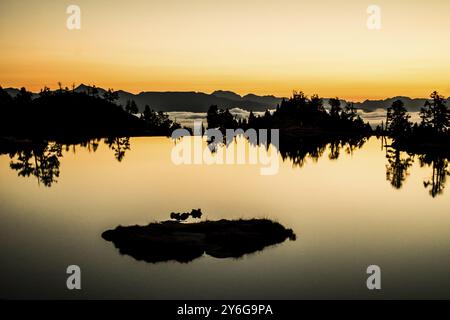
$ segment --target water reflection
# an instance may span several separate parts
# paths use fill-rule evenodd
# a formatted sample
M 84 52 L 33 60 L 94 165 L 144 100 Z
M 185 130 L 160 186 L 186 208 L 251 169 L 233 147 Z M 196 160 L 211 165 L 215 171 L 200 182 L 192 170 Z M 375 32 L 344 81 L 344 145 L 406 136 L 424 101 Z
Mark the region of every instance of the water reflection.
M 328 139 L 326 140 L 314 137 L 302 138 L 291 138 L 283 137 L 280 142 L 280 154 L 284 162 L 285 161 L 291 161 L 294 167 L 302 167 L 308 158 L 316 162 L 323 156 L 327 149 L 330 151 L 328 157 L 331 160 L 335 160 L 339 159 L 342 150 L 347 154 L 353 154 L 354 151 L 363 147 L 368 138 L 364 137 L 355 137 L 344 139 Z
M 409 170 L 417 156 L 421 167 L 431 167 L 431 176 L 423 182 L 424 187 L 429 190 L 429 193 L 433 198 L 442 194 L 446 183 L 446 177 L 450 175 L 450 171 L 448 168 L 449 162 L 447 157 L 439 154 L 414 154 L 401 151 L 390 146 L 387 146 L 386 151 L 386 157 L 387 161 L 386 168 L 386 178 L 395 189 L 401 189 L 409 174 Z
M 130 150 L 130 141 L 129 137 L 124 137 L 118 138 L 120 137 L 116 137 L 112 138 L 107 138 L 105 141 L 109 148 L 114 151 L 114 155 L 117 161 L 121 162 L 125 156 L 126 151 Z
M 67 152 L 71 150 L 75 155 L 78 148 L 82 148 L 94 153 L 97 151 L 101 139 L 93 139 L 75 143 L 67 143 L 40 141 L 31 141 L 12 143 L 7 143 L 1 146 L 1 150 L 0 154 L 8 154 L 10 158 L 10 168 L 18 173 L 19 177 L 35 177 L 39 185 L 43 185 L 46 187 L 50 187 L 57 182 L 60 175 L 60 160 L 63 156 L 63 149 Z M 121 162 L 125 156 L 126 152 L 131 149 L 129 137 L 113 137 L 104 139 L 104 143 L 114 152 L 114 156 L 117 161 Z
M 421 167 L 427 166 L 432 168 L 431 177 L 423 182 L 425 188 L 429 189 L 429 193 L 433 198 L 443 193 L 446 181 L 446 176 L 450 175 L 450 171 L 448 168 L 449 161 L 445 158 L 440 156 L 432 155 L 420 155 L 419 158 Z
M 39 184 L 43 184 L 44 186 L 49 187 L 56 181 L 60 174 L 60 169 L 59 171 L 60 163 L 59 158 L 62 158 L 62 145 L 57 143 L 46 143 L 43 142 L 39 143 L 35 143 L 25 146 L 23 150 L 18 150 L 10 153 L 10 157 L 12 160 L 10 163 L 10 168 L 18 172 L 18 175 L 22 177 L 28 177 L 33 176 L 37 178 Z
M 356 149 L 361 149 L 368 139 L 366 136 L 354 136 L 343 138 L 337 138 L 317 136 L 295 137 L 283 134 L 280 138 L 279 152 L 283 161 L 291 161 L 294 167 L 302 167 L 308 158 L 316 162 L 323 156 L 328 148 L 330 152 L 328 158 L 331 160 L 338 160 L 343 149 L 346 154 L 352 154 Z M 232 140 L 228 140 L 224 137 L 222 141 L 208 138 L 208 147 L 211 153 L 215 153 L 221 147 L 229 147 L 232 143 L 237 141 L 236 137 Z M 247 139 L 250 146 L 264 146 L 268 151 L 271 144 L 275 147 L 270 140 L 270 134 L 265 139 L 254 141 Z M 242 134 L 238 136 L 244 137 Z
M 76 153 L 79 148 L 95 153 L 102 142 L 113 152 L 115 159 L 119 162 L 124 161 L 127 152 L 131 150 L 130 137 L 110 137 L 103 139 L 92 139 L 79 142 L 69 142 L 25 141 L 19 142 L 15 141 L 5 142 L 5 140 L 0 141 L 0 154 L 8 154 L 11 161 L 9 165 L 20 177 L 34 177 L 41 186 L 49 187 L 58 182 L 60 175 L 60 160 L 63 156 L 63 151 Z M 423 181 L 423 185 L 428 191 L 431 197 L 435 198 L 444 192 L 447 177 L 450 173 L 448 156 L 439 154 L 411 154 L 391 147 L 386 140 L 382 139 L 382 149 L 386 154 L 386 179 L 394 189 L 401 189 L 410 174 L 411 168 L 417 158 L 421 167 L 430 168 L 430 176 Z M 285 162 L 291 162 L 293 166 L 301 169 L 308 159 L 316 162 L 327 154 L 327 158 L 331 161 L 337 161 L 343 153 L 351 155 L 357 150 L 362 148 L 369 138 L 363 137 L 355 137 L 344 139 L 326 139 L 314 137 L 299 138 L 281 137 L 279 151 L 281 159 Z M 213 154 L 220 147 L 230 147 L 231 142 L 226 144 L 219 142 L 210 141 L 210 150 Z M 269 149 L 270 142 L 259 143 Z M 252 148 L 257 146 L 250 144 Z
M 394 188 L 399 189 L 402 187 L 404 182 L 409 174 L 408 170 L 412 165 L 414 160 L 412 156 L 408 155 L 409 154 L 404 155 L 404 152 L 400 152 L 400 151 L 392 148 L 388 148 L 386 152 L 386 156 L 388 163 L 386 166 L 386 178 L 391 184 Z
M 89 153 L 94 152 L 94 154 L 97 150 L 101 139 L 91 139 L 93 140 L 84 141 L 79 143 L 78 145 L 83 148 L 87 150 L 88 150 Z M 74 144 L 72 145 L 73 151 L 75 154 L 76 152 L 76 144 Z M 66 151 L 69 151 L 70 147 L 70 145 L 66 145 Z

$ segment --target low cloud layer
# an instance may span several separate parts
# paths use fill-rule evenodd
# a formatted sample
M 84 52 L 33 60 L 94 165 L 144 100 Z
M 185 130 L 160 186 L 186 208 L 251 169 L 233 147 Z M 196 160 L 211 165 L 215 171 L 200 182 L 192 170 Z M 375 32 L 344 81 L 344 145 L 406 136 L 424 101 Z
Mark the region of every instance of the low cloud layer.
M 206 113 L 184 112 L 167 112 L 170 119 L 178 122 L 183 126 L 189 127 L 193 127 L 194 121 L 202 121 L 206 124 L 206 119 L 207 115 Z M 250 112 L 246 110 L 239 108 L 233 108 L 229 110 L 232 115 L 239 119 L 248 119 Z M 264 114 L 264 112 L 254 112 L 255 116 L 259 116 Z
M 189 127 L 193 127 L 194 121 L 202 121 L 206 124 L 206 113 L 182 112 L 168 112 L 170 119 L 175 120 L 183 126 Z M 382 123 L 386 121 L 386 110 L 382 109 L 378 109 L 372 112 L 366 112 L 358 109 L 358 113 L 364 121 L 368 122 L 374 128 Z M 248 119 L 250 112 L 239 108 L 230 109 L 230 113 L 234 116 L 239 119 Z M 420 122 L 419 112 L 409 112 L 411 117 L 410 121 L 415 122 Z M 259 116 L 264 114 L 264 112 L 254 112 L 254 114 Z

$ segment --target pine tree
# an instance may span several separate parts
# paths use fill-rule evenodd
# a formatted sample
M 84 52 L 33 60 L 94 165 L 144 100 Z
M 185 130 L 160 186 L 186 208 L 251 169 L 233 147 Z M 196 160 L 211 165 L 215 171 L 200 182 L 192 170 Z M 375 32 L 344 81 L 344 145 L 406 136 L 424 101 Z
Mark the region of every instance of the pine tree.
M 410 116 L 408 115 L 403 103 L 400 99 L 393 102 L 392 106 L 387 109 L 387 117 L 386 128 L 389 135 L 396 140 L 400 140 L 405 138 L 410 133 L 411 129 L 411 124 L 409 121 Z
M 435 90 L 430 96 L 432 100 L 425 102 L 424 108 L 421 109 L 420 114 L 422 121 L 421 125 L 426 128 L 431 128 L 435 132 L 439 134 L 443 133 L 449 128 L 450 124 L 450 114 L 449 110 L 446 105 L 446 101 L 444 97 L 439 95 Z

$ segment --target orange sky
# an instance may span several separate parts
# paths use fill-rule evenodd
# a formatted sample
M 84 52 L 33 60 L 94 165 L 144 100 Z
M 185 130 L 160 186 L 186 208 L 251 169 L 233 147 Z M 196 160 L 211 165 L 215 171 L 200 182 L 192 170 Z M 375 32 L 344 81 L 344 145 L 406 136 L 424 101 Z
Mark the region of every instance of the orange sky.
M 345 0 L 341 1 L 323 0 L 308 1 L 294 0 L 231 0 L 221 3 L 209 0 L 176 0 L 154 1 L 146 0 L 108 1 L 2 0 L 0 4 L 0 85 L 7 87 L 25 86 L 34 92 L 46 85 L 55 89 L 59 80 L 66 86 L 82 83 L 136 92 L 145 91 L 199 91 L 210 92 L 217 89 L 230 90 L 240 93 L 273 94 L 286 97 L 295 89 L 327 97 L 334 96 L 354 100 L 382 98 L 398 95 L 425 97 L 435 89 L 445 96 L 450 96 L 450 18 L 450 1 L 444 0 Z M 382 9 L 382 29 L 378 31 L 368 30 L 366 26 L 368 6 L 375 3 Z M 66 9 L 72 3 L 81 7 L 81 30 L 70 31 L 66 27 Z

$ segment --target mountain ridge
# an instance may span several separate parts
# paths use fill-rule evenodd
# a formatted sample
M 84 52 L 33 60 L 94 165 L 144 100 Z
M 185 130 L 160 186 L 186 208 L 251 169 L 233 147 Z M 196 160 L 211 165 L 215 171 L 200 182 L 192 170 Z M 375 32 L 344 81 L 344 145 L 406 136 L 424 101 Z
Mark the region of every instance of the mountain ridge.
M 239 108 L 250 111 L 264 111 L 268 109 L 274 109 L 285 98 L 272 95 L 258 95 L 251 93 L 242 96 L 232 91 L 222 90 L 216 90 L 210 94 L 202 92 L 192 91 L 143 91 L 137 94 L 132 93 L 122 90 L 118 90 L 118 104 L 125 105 L 130 98 L 135 101 L 140 111 L 144 109 L 145 105 L 149 105 L 153 109 L 157 111 L 170 112 L 180 111 L 199 112 L 206 112 L 211 105 L 217 105 L 222 108 Z M 426 98 L 412 98 L 405 96 L 395 96 L 390 98 L 375 100 L 368 99 L 362 102 L 353 103 L 355 107 L 366 112 L 372 112 L 378 109 L 387 109 L 394 101 L 399 99 L 405 104 L 405 108 L 410 112 L 415 112 L 420 111 L 420 109 L 428 99 Z M 94 87 L 81 84 L 73 90 L 77 92 L 86 92 L 91 91 Z M 7 88 L 5 89 L 10 95 L 15 96 L 20 90 L 16 88 Z M 97 87 L 98 94 L 103 95 L 107 90 Z M 324 104 L 327 108 L 329 98 L 323 98 Z M 38 93 L 33 93 L 33 97 L 37 97 Z M 446 100 L 449 104 L 450 97 Z M 345 105 L 345 100 L 340 101 Z

